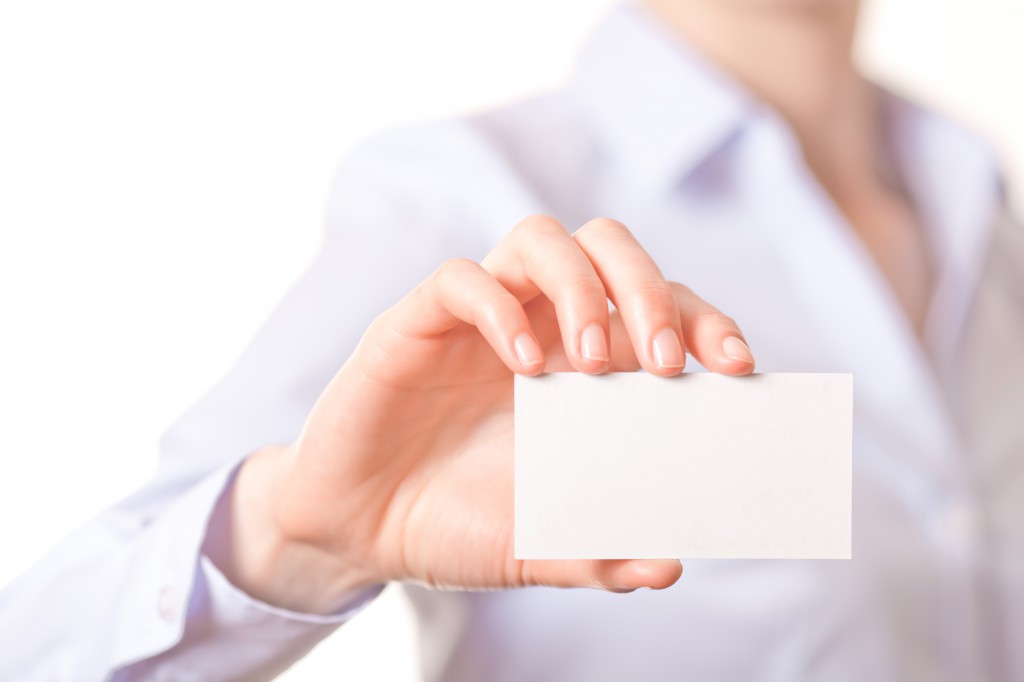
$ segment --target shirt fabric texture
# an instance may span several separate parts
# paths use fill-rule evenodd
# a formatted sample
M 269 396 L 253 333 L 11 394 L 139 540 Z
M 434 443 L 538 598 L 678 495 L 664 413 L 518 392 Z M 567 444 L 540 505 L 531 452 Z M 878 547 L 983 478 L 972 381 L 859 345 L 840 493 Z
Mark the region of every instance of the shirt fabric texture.
M 373 318 L 451 256 L 481 259 L 516 223 L 533 212 L 553 215 L 571 230 L 596 217 L 613 217 L 629 226 L 669 279 L 681 281 L 739 322 L 763 372 L 851 372 L 855 382 L 853 559 L 849 561 L 686 561 L 682 581 L 666 591 L 622 594 L 542 588 L 486 593 L 453 593 L 406 587 L 422 623 L 423 679 L 464 681 L 725 680 L 1024 680 L 1024 246 L 1024 231 L 1008 217 L 996 161 L 988 146 L 961 126 L 883 90 L 886 141 L 914 203 L 936 268 L 936 285 L 922 341 L 914 333 L 879 268 L 805 164 L 793 133 L 777 114 L 696 54 L 638 5 L 614 8 L 592 36 L 564 88 L 496 111 L 389 131 L 358 146 L 341 165 L 330 197 L 323 248 L 228 374 L 162 436 L 159 472 L 149 485 L 84 525 L 0 594 L 0 680 L 268 679 L 288 666 L 372 600 L 379 588 L 354 595 L 349 607 L 332 616 L 310 616 L 264 605 L 231 585 L 202 551 L 221 513 L 218 504 L 241 460 L 260 447 L 294 441 L 313 403 Z

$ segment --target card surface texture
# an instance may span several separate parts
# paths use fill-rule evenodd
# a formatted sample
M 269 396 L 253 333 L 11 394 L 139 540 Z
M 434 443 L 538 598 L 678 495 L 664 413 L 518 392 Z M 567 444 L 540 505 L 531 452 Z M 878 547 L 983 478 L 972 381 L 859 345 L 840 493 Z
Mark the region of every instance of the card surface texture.
M 573 372 L 515 378 L 515 557 L 522 559 L 734 558 L 842 559 L 851 557 L 852 469 L 852 376 L 848 374 L 756 374 L 742 378 L 694 372 L 667 379 L 639 372 L 590 376 Z

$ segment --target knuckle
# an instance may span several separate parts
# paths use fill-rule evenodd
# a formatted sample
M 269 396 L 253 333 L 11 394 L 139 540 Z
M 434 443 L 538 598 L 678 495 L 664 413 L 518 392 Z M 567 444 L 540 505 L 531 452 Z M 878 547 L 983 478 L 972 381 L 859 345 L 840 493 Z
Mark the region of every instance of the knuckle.
M 435 270 L 434 277 L 437 284 L 443 288 L 454 283 L 456 279 L 469 273 L 476 270 L 479 266 L 474 262 L 466 258 L 461 258 L 457 257 L 446 260 Z
M 542 214 L 533 214 L 523 219 L 513 230 L 517 233 L 524 233 L 528 235 L 540 235 L 563 234 L 567 233 L 564 227 L 557 219 L 550 216 Z
M 686 285 L 676 281 L 669 281 L 668 283 L 670 287 L 675 294 L 685 296 L 685 297 L 696 296 L 692 289 L 687 286 Z
M 654 280 L 641 283 L 636 289 L 635 298 L 643 305 L 666 306 L 675 307 L 675 301 L 672 289 L 668 282 Z
M 701 312 L 694 316 L 692 323 L 696 326 L 700 326 L 711 325 L 728 327 L 738 329 L 738 326 L 732 318 L 717 310 L 707 310 Z
M 521 307 L 515 299 L 503 292 L 498 291 L 479 300 L 476 306 L 480 321 L 486 320 L 497 326 L 501 321 L 516 319 L 521 313 Z
M 558 291 L 555 302 L 560 309 L 573 308 L 583 305 L 588 307 L 592 305 L 607 305 L 608 296 L 603 283 L 596 275 L 590 276 L 582 275 L 566 282 Z
M 567 289 L 576 293 L 586 298 L 598 298 L 605 299 L 607 296 L 603 283 L 595 273 L 594 275 L 589 275 L 581 276 L 570 282 Z
M 396 306 L 392 306 L 376 315 L 364 331 L 363 338 L 371 337 L 381 333 L 385 329 L 389 328 L 391 320 L 395 314 L 394 310 Z M 408 295 L 410 296 L 418 295 L 418 288 Z
M 578 230 L 576 234 L 582 237 L 595 236 L 601 236 L 607 238 L 632 238 L 632 234 L 628 228 L 622 223 L 610 218 L 600 217 L 592 219 L 586 223 Z

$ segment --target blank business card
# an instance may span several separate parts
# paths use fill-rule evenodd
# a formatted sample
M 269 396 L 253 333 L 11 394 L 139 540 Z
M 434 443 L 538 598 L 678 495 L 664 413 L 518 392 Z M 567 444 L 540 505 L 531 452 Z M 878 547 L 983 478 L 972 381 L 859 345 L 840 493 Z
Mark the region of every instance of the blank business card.
M 851 557 L 852 465 L 852 376 L 848 374 L 757 374 L 742 378 L 694 372 L 666 379 L 640 372 L 589 376 L 573 372 L 515 378 L 515 556 L 520 559 L 730 558 L 788 558 L 847 559 Z

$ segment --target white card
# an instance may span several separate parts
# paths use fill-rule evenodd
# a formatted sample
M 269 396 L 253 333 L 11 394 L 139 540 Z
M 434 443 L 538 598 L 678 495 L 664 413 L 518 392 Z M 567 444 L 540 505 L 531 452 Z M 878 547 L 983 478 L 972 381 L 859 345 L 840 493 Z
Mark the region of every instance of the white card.
M 562 372 L 533 378 L 515 377 L 515 557 L 523 559 L 724 558 L 850 558 L 852 497 L 852 376 L 848 374 L 757 374 L 742 378 L 706 373 L 687 373 L 668 380 L 644 373 L 620 373 L 595 376 Z

